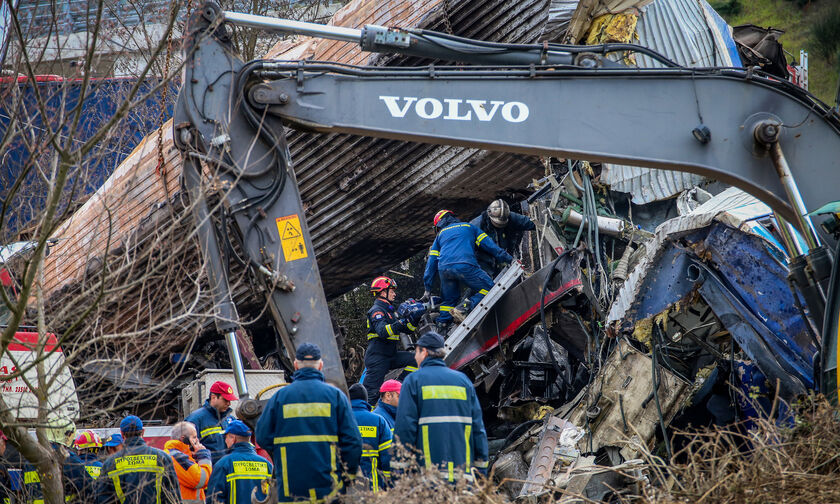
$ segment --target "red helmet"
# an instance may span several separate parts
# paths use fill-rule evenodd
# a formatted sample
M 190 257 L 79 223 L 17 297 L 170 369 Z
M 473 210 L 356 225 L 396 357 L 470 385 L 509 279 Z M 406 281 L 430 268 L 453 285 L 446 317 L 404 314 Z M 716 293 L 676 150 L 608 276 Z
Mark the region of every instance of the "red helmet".
M 453 213 L 449 210 L 440 210 L 435 214 L 434 221 L 434 226 L 437 227 L 441 219 L 447 214 L 451 214 Z
M 379 293 L 390 288 L 396 288 L 397 286 L 396 281 L 389 277 L 381 276 L 374 279 L 371 284 L 370 289 L 371 293 Z
M 102 448 L 102 442 L 100 436 L 92 430 L 84 430 L 75 438 L 74 445 L 77 449 L 96 448 Z

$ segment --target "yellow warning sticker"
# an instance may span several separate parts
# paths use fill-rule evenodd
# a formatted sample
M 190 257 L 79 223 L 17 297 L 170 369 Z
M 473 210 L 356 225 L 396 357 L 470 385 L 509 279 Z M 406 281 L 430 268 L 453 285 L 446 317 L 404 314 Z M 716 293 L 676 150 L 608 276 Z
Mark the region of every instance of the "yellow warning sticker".
M 277 218 L 276 221 L 283 251 L 286 263 L 287 262 L 308 257 L 308 255 L 302 232 L 302 229 L 298 215 L 294 214 L 285 217 Z

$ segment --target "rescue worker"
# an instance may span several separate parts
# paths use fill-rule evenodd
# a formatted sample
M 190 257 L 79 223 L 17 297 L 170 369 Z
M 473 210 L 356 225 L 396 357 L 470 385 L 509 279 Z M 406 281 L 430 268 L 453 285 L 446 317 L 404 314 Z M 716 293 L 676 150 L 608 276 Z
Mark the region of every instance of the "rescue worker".
M 488 456 L 488 442 L 483 422 L 481 409 L 471 380 L 462 373 L 448 368 L 443 361 L 445 355 L 443 337 L 435 332 L 429 332 L 422 335 L 416 343 L 415 356 L 420 368 L 405 379 L 398 407 L 394 437 L 398 441 L 420 452 L 419 462 L 429 469 L 437 466 L 448 481 L 454 481 L 456 468 L 461 468 L 469 475 L 473 467 L 486 472 Z
M 357 422 L 363 445 L 361 461 L 360 466 L 364 475 L 370 482 L 369 488 L 375 493 L 386 486 L 391 476 L 390 467 L 392 440 L 391 430 L 384 418 L 371 412 L 371 408 L 367 401 L 367 393 L 364 386 L 358 383 L 349 387 L 349 392 L 353 413 Z
M 74 446 L 80 459 L 83 461 L 85 470 L 95 480 L 99 477 L 102 466 L 102 462 L 99 456 L 99 452 L 102 446 L 102 442 L 100 436 L 92 430 L 85 430 L 80 432 L 74 441 Z
M 15 498 L 11 477 L 9 471 L 9 462 L 6 456 L 7 443 L 8 439 L 4 432 L 0 432 L 0 498 L 3 504 L 12 504 Z
M 178 480 L 171 458 L 166 452 L 147 445 L 143 439 L 144 429 L 140 417 L 129 415 L 120 422 L 120 430 L 124 440 L 124 448 L 105 460 L 100 476 L 96 481 L 96 502 L 100 504 L 157 504 L 180 503 L 181 498 Z
M 493 281 L 487 273 L 480 268 L 476 258 L 476 249 L 485 250 L 500 263 L 508 263 L 513 260 L 512 256 L 497 246 L 489 236 L 473 225 L 461 222 L 448 210 L 441 210 L 434 216 L 434 224 L 437 235 L 430 249 L 423 280 L 425 289 L 423 299 L 429 299 L 435 275 L 439 274 L 441 285 L 441 299 L 440 314 L 437 321 L 439 331 L 446 331 L 454 316 L 457 322 L 462 321 L 468 310 L 456 309 L 455 306 L 460 296 L 460 288 L 462 284 L 476 292 L 469 300 L 470 309 L 480 301 L 493 285 Z
M 104 459 L 113 454 L 123 449 L 124 448 L 122 435 L 118 433 L 114 433 L 107 438 L 103 444 L 106 453 Z
M 67 417 L 49 419 L 45 434 L 62 465 L 62 481 L 66 502 L 85 502 L 93 497 L 95 479 L 86 471 L 84 462 L 69 448 L 73 443 L 75 431 L 75 425 Z M 24 494 L 25 501 L 29 503 L 43 503 L 44 499 L 41 483 L 42 474 L 31 463 L 25 463 L 23 472 Z
M 200 443 L 195 426 L 189 422 L 184 421 L 175 424 L 171 429 L 170 438 L 164 445 L 164 450 L 171 456 L 180 487 L 181 498 L 185 501 L 204 501 L 206 489 L 210 480 L 212 469 L 211 455 L 209 450 Z
M 398 350 L 401 332 L 408 333 L 413 332 L 416 328 L 414 324 L 417 320 L 399 319 L 396 315 L 393 303 L 396 298 L 397 283 L 389 277 L 380 276 L 372 281 L 370 291 L 376 296 L 372 307 L 367 311 L 368 343 L 364 361 L 366 369 L 363 384 L 368 392 L 368 400 L 369 404 L 375 404 L 379 395 L 379 389 L 387 373 L 393 369 L 404 369 L 409 372 L 416 370 L 415 364 L 412 352 Z
M 377 406 L 372 412 L 379 415 L 385 419 L 391 432 L 393 433 L 396 414 L 402 384 L 397 380 L 386 380 L 380 388 L 380 399 Z
M 263 502 L 267 499 L 266 493 L 268 482 L 273 471 L 273 466 L 268 460 L 257 454 L 254 445 L 250 443 L 251 429 L 243 422 L 239 420 L 232 420 L 229 424 L 224 433 L 228 453 L 214 466 L 207 492 L 208 502 L 215 502 L 225 504 L 250 504 L 252 491 L 257 488 L 256 497 Z
M 346 473 L 346 479 L 354 479 L 359 466 L 362 449 L 362 441 L 347 398 L 339 389 L 325 383 L 320 349 L 312 343 L 303 343 L 297 348 L 294 363 L 295 372 L 292 383 L 282 388 L 269 399 L 256 426 L 256 442 L 272 455 L 280 502 L 288 502 L 301 499 L 315 501 L 333 499 L 344 486 L 342 473 Z
M 501 199 L 497 199 L 492 202 L 484 212 L 469 223 L 480 229 L 500 247 L 512 256 L 516 256 L 525 231 L 532 231 L 536 229 L 534 223 L 526 216 L 515 212 L 511 212 L 508 203 Z M 494 257 L 480 249 L 476 255 L 479 265 L 492 279 L 501 272 L 503 264 L 496 261 Z
M 200 442 L 210 450 L 213 464 L 225 455 L 226 448 L 224 442 L 223 432 L 229 422 L 233 419 L 231 406 L 231 402 L 239 399 L 233 392 L 233 388 L 227 382 L 217 381 L 211 385 L 208 398 L 204 405 L 186 417 L 185 421 L 189 422 L 196 426 Z

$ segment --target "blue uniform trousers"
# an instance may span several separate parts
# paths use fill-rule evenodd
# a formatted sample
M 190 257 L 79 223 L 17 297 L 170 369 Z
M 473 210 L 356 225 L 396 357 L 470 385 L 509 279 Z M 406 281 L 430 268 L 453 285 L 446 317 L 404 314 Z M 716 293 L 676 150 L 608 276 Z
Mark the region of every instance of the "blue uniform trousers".
M 476 292 L 470 299 L 472 306 L 476 305 L 493 286 L 493 282 L 489 275 L 476 265 L 459 263 L 440 270 L 442 298 L 438 322 L 449 322 L 452 318 L 450 311 L 458 302 L 460 295 L 461 285 L 471 288 Z

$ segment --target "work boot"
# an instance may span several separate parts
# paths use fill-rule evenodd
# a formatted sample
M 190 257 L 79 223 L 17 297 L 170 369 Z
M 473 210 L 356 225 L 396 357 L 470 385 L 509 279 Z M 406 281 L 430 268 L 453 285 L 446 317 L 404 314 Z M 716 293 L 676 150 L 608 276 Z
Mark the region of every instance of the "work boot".
M 463 312 L 461 307 L 455 307 L 450 310 L 450 314 L 455 322 L 459 324 L 465 320 L 467 313 Z

